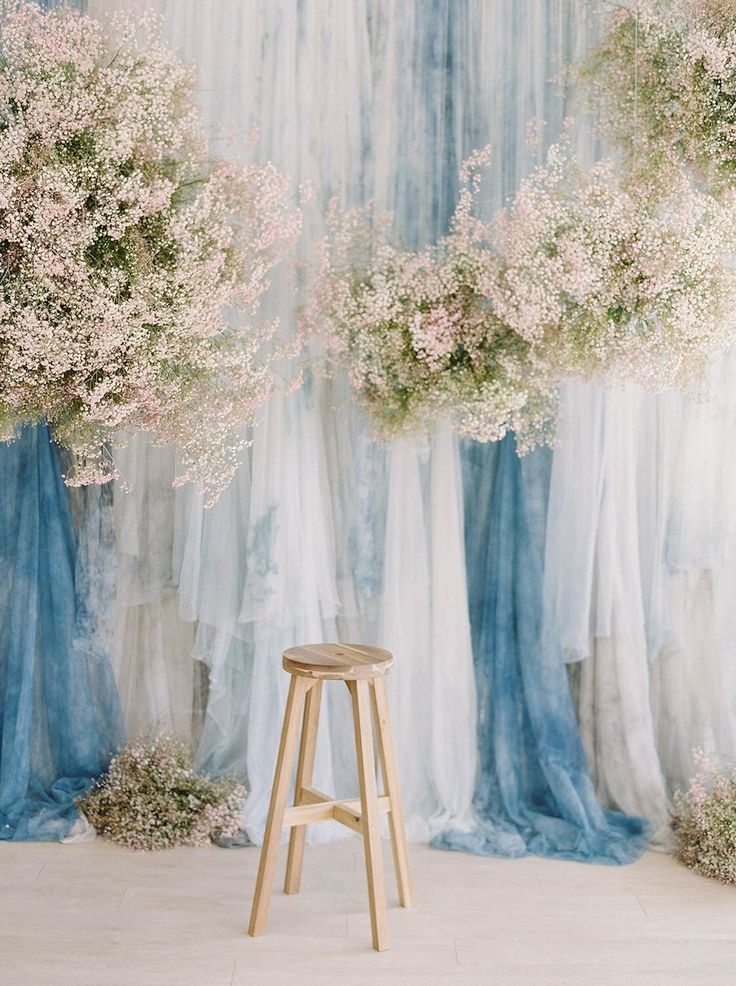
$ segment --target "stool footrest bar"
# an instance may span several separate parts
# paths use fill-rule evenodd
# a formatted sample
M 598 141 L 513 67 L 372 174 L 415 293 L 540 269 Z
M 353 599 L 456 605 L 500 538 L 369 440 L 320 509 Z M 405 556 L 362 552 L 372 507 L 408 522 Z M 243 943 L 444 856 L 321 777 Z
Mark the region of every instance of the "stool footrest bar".
M 305 802 L 287 808 L 284 815 L 284 827 L 291 827 L 305 825 L 315 822 L 333 819 L 359 831 L 355 826 L 360 824 L 360 798 L 350 799 L 328 800 L 310 789 L 304 789 L 300 794 L 300 801 Z M 377 806 L 379 812 L 389 812 L 391 808 L 390 798 L 385 795 L 378 798 Z

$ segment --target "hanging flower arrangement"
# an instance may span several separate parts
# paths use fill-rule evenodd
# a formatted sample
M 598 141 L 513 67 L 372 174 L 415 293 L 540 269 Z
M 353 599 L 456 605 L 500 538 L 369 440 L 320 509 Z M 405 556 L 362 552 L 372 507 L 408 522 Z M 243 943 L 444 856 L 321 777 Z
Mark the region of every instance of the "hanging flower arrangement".
M 635 0 L 630 5 L 616 10 L 610 17 L 602 40 L 583 72 L 596 95 L 605 132 L 614 136 L 627 150 L 639 168 L 646 167 L 651 175 L 661 174 L 666 179 L 673 161 L 684 163 L 718 184 L 736 184 L 736 6 L 732 0 Z
M 501 211 L 490 226 L 488 239 L 495 262 L 494 275 L 482 286 L 493 311 L 511 329 L 534 345 L 555 379 L 574 377 L 620 383 L 632 382 L 655 391 L 676 387 L 694 393 L 701 387 L 708 363 L 730 345 L 736 335 L 736 279 L 731 261 L 736 250 L 736 196 L 733 192 L 719 200 L 695 188 L 682 171 L 670 176 L 669 188 L 655 197 L 650 186 L 642 182 L 621 182 L 609 161 L 602 161 L 587 170 L 579 169 L 564 146 L 556 145 L 549 152 L 547 164 L 530 175 L 509 207 Z
M 606 161 L 585 172 L 575 166 L 564 144 L 552 147 L 546 163 L 523 182 L 515 199 L 487 224 L 474 216 L 479 184 L 477 167 L 487 159 L 481 152 L 471 160 L 449 236 L 422 252 L 402 251 L 384 243 L 384 224 L 371 224 L 367 212 L 333 213 L 317 290 L 317 315 L 328 322 L 334 357 L 345 364 L 352 382 L 384 435 L 389 436 L 449 415 L 460 433 L 482 441 L 497 440 L 512 429 L 522 450 L 547 439 L 552 430 L 557 384 L 568 377 L 636 382 L 655 390 L 677 386 L 696 392 L 709 361 L 731 343 L 736 332 L 736 277 L 724 259 L 736 248 L 736 211 L 733 194 L 719 200 L 697 191 L 682 173 L 674 177 L 664 198 L 653 199 L 650 187 L 621 185 Z
M 450 416 L 459 432 L 484 440 L 500 439 L 511 428 L 530 445 L 542 437 L 554 409 L 554 394 L 544 367 L 537 364 L 535 347 L 496 316 L 480 288 L 494 259 L 476 248 L 458 219 L 454 234 L 422 252 L 403 251 L 381 241 L 386 226 L 367 209 L 343 213 L 333 209 L 315 296 L 314 322 L 327 325 L 332 358 L 346 366 L 352 385 L 364 401 L 380 435 L 385 438 L 422 428 L 426 423 Z M 379 241 L 373 250 L 370 239 Z
M 273 389 L 272 357 L 263 349 L 274 327 L 255 329 L 249 319 L 268 284 L 268 274 L 299 233 L 300 214 L 289 205 L 287 179 L 273 168 L 211 162 L 193 99 L 193 76 L 160 41 L 158 23 L 149 16 L 114 18 L 110 38 L 97 21 L 70 10 L 42 14 L 34 4 L 19 3 L 0 27 L 0 438 L 10 441 L 21 424 L 46 418 L 57 441 L 75 454 L 69 484 L 109 481 L 117 475 L 110 449 L 130 429 L 146 430 L 156 444 L 174 443 L 180 451 L 181 481 L 196 481 L 214 500 L 234 473 L 243 433 Z

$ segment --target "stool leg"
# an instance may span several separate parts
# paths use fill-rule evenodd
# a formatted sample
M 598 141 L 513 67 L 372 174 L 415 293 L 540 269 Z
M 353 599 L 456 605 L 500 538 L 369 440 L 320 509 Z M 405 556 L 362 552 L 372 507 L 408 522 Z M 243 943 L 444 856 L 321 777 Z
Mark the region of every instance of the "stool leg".
M 287 800 L 296 746 L 297 733 L 301 720 L 307 691 L 311 682 L 304 677 L 292 675 L 290 684 L 275 771 L 268 817 L 265 830 L 248 932 L 250 936 L 256 937 L 263 934 L 265 930 Z
M 379 952 L 389 948 L 386 901 L 381 852 L 381 839 L 377 798 L 377 787 L 373 747 L 371 713 L 368 680 L 348 681 L 352 700 L 361 802 L 361 824 L 364 846 L 370 909 L 373 947 Z
M 410 907 L 413 903 L 413 893 L 402 807 L 400 798 L 398 772 L 389 714 L 385 682 L 383 678 L 371 679 L 371 694 L 377 725 L 377 736 L 379 756 L 386 792 L 390 799 L 389 823 L 393 856 L 401 907 Z
M 301 802 L 303 789 L 311 784 L 315 758 L 322 689 L 322 680 L 317 680 L 308 691 L 306 696 L 301 744 L 297 768 L 294 804 L 298 806 Z M 307 825 L 302 825 L 291 828 L 284 888 L 286 895 L 299 893 L 301 877 Z

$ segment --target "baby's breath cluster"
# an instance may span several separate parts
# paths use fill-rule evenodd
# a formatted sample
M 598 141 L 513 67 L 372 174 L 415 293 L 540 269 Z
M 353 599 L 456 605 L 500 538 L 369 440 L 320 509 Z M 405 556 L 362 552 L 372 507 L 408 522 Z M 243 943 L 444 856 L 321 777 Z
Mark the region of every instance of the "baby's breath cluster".
M 383 223 L 375 223 L 370 208 L 343 213 L 333 209 L 316 296 L 317 317 L 326 318 L 333 357 L 346 365 L 351 383 L 357 389 L 383 438 L 421 428 L 438 419 L 451 416 L 459 432 L 484 440 L 497 440 L 512 428 L 521 443 L 535 444 L 554 406 L 554 397 L 541 367 L 536 367 L 531 345 L 497 318 L 479 288 L 490 260 L 460 231 L 422 252 L 401 251 L 383 241 Z M 372 252 L 370 238 L 377 242 Z
M 476 219 L 475 205 L 480 189 L 478 168 L 487 162 L 487 153 L 475 153 L 469 168 L 449 236 L 419 253 L 388 246 L 383 223 L 375 222 L 368 209 L 345 214 L 333 210 L 316 297 L 318 314 L 327 320 L 335 357 L 345 363 L 352 383 L 364 399 L 382 434 L 391 435 L 448 415 L 459 432 L 479 440 L 496 440 L 513 429 L 523 451 L 551 434 L 557 384 L 566 377 L 632 380 L 656 390 L 676 386 L 697 391 L 709 360 L 728 346 L 736 330 L 736 280 L 727 262 L 736 247 L 736 212 L 732 193 L 719 200 L 697 191 L 681 173 L 673 177 L 666 196 L 654 199 L 648 186 L 626 187 L 617 180 L 609 163 L 602 162 L 586 172 L 576 167 L 565 145 L 554 145 L 545 164 L 523 182 L 515 199 L 488 223 Z
M 717 879 L 724 883 L 736 884 L 736 764 L 732 764 L 727 772 L 721 772 L 714 763 L 703 754 L 696 754 L 696 774 L 686 792 L 677 792 L 675 827 L 678 839 L 678 857 L 686 865 L 705 876 Z
M 736 280 L 732 264 L 736 249 L 736 196 L 732 190 L 719 199 L 698 190 L 681 171 L 671 174 L 667 189 L 654 196 L 651 186 L 640 180 L 622 183 L 606 160 L 585 171 L 577 166 L 564 145 L 554 145 L 545 164 L 524 181 L 514 201 L 493 220 L 488 239 L 497 263 L 482 290 L 497 317 L 536 348 L 540 358 L 556 379 L 574 377 L 636 383 L 655 391 L 676 387 L 692 393 L 700 390 L 708 363 L 731 344 L 736 334 Z
M 214 781 L 193 771 L 191 750 L 170 736 L 162 733 L 152 740 L 133 743 L 113 759 L 107 772 L 88 793 L 78 800 L 79 808 L 98 831 L 117 843 L 136 850 L 150 850 L 170 848 L 177 845 L 206 845 L 214 838 L 233 836 L 239 829 L 245 789 L 225 777 Z
M 636 0 L 612 13 L 602 41 L 584 71 L 595 93 L 606 133 L 614 135 L 628 150 L 637 167 L 648 170 L 651 175 L 668 175 L 672 161 L 685 163 L 718 184 L 736 184 L 736 4 L 731 0 Z
M 47 418 L 58 441 L 75 453 L 76 465 L 69 483 L 105 482 L 117 474 L 109 448 L 127 429 L 145 429 L 156 443 L 175 443 L 181 451 L 182 479 L 199 482 L 214 500 L 235 470 L 241 427 L 249 424 L 271 391 L 273 378 L 263 346 L 271 330 L 255 330 L 247 322 L 267 284 L 267 274 L 298 234 L 300 215 L 289 206 L 287 179 L 271 167 L 245 167 L 209 161 L 202 128 L 193 100 L 193 76 L 162 43 L 159 23 L 149 15 L 114 18 L 109 38 L 99 23 L 69 9 L 43 14 L 35 4 L 20 2 L 0 23 L 0 435 L 10 440 L 22 423 Z

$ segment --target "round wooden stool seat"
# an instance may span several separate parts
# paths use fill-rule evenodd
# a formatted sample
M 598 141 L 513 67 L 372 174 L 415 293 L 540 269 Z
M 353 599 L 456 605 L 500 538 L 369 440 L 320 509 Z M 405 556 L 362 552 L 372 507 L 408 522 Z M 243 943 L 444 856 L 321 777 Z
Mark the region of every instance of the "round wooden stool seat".
M 394 656 L 388 651 L 380 648 L 362 645 L 321 643 L 310 645 L 303 645 L 287 649 L 283 655 L 282 666 L 289 674 L 320 680 L 336 680 L 353 681 L 371 679 L 385 675 L 393 667 Z

